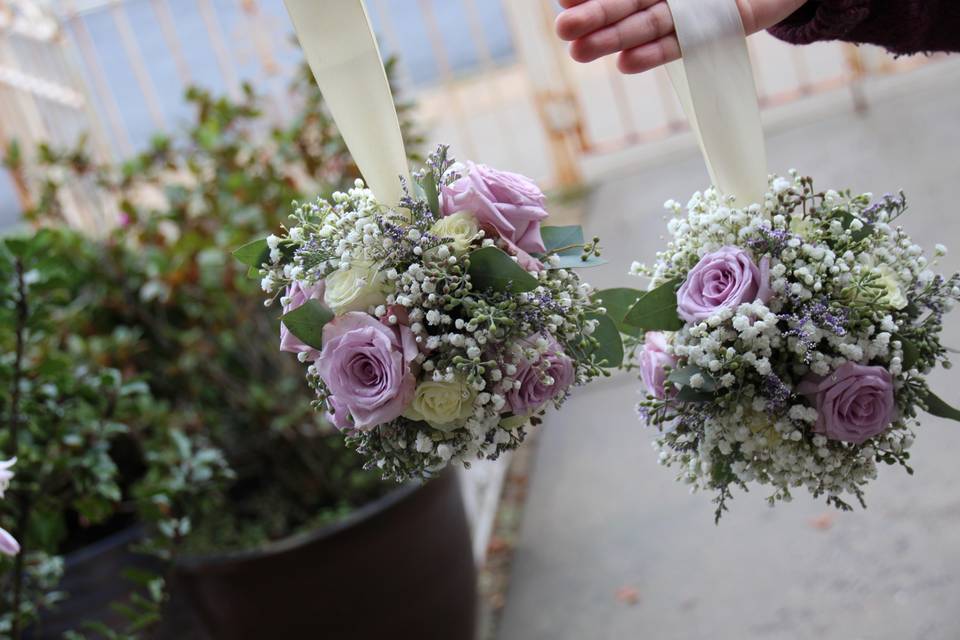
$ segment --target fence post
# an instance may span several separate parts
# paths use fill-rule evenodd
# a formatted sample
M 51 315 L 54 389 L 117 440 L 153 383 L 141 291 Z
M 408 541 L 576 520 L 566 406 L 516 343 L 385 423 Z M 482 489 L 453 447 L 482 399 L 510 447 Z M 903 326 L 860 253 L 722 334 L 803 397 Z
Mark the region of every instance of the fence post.
M 526 0 L 519 2 L 508 0 L 502 3 L 512 31 L 514 44 L 524 65 L 527 77 L 532 87 L 533 97 L 540 121 L 548 137 L 554 169 L 555 184 L 562 187 L 573 187 L 582 183 L 582 175 L 579 163 L 580 141 L 582 137 L 582 114 L 577 93 L 565 67 L 561 52 L 553 34 L 553 14 L 548 0 Z

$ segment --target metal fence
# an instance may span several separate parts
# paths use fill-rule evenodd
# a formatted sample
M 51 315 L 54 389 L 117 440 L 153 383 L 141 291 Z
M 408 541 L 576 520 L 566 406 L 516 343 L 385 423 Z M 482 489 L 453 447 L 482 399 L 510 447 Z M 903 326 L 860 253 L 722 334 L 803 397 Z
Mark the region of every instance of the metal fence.
M 236 97 L 244 80 L 275 97 L 273 118 L 287 117 L 283 95 L 289 75 L 300 59 L 280 0 L 0 0 L 0 137 L 68 144 L 85 131 L 99 158 L 126 158 L 156 131 L 170 131 L 188 115 L 181 95 L 193 83 Z M 399 55 L 398 73 L 402 85 L 417 99 L 432 140 L 449 142 L 460 155 L 516 169 L 552 185 L 576 183 L 583 178 L 581 161 L 673 135 L 686 125 L 663 72 L 624 78 L 608 59 L 587 66 L 572 64 L 551 32 L 556 8 L 551 0 L 367 0 L 386 53 Z M 839 43 L 790 48 L 765 35 L 751 38 L 761 99 L 769 107 L 833 88 L 856 85 L 866 74 L 889 71 L 915 63 L 865 57 L 860 50 Z

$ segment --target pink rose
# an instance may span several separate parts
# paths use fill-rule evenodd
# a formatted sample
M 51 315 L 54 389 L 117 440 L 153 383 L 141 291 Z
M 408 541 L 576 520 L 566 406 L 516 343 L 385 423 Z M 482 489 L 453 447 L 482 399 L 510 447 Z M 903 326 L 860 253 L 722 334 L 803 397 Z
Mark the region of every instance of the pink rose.
M 859 444 L 885 431 L 891 424 L 894 418 L 895 410 L 893 379 L 889 371 L 879 366 L 867 366 L 847 361 L 828 377 L 810 376 L 797 387 L 799 394 L 812 396 L 819 415 L 814 431 L 830 439 Z
M 511 250 L 521 250 L 525 254 L 546 252 L 540 230 L 540 223 L 549 216 L 545 208 L 546 197 L 534 182 L 522 175 L 494 170 L 486 166 L 469 163 L 467 173 L 457 181 L 441 188 L 441 208 L 443 217 L 462 211 L 469 211 L 474 215 L 479 226 L 487 232 L 503 239 Z
M 644 345 L 638 357 L 642 381 L 651 395 L 660 400 L 666 399 L 667 368 L 673 368 L 677 362 L 675 358 L 667 353 L 667 343 L 665 334 L 658 332 L 646 332 Z
M 325 290 L 325 282 L 321 280 L 313 285 L 305 285 L 298 281 L 292 282 L 286 289 L 285 296 L 288 300 L 287 304 L 283 305 L 283 313 L 286 314 L 300 307 L 309 300 L 317 300 L 322 302 Z M 307 361 L 313 361 L 319 355 L 317 351 L 304 343 L 289 331 L 281 321 L 280 336 L 280 351 L 298 354 L 307 353 Z
M 20 550 L 20 546 L 16 539 L 8 532 L 4 529 L 0 527 L 0 554 L 6 555 L 11 557 L 17 555 Z
M 737 307 L 741 304 L 757 301 L 768 303 L 772 294 L 769 285 L 769 257 L 764 257 L 758 267 L 746 252 L 737 247 L 729 246 L 704 256 L 690 272 L 677 294 L 678 314 L 684 321 L 692 323 L 707 319 L 719 310 Z
M 524 358 L 514 363 L 517 368 L 515 379 L 520 382 L 519 390 L 514 384 L 506 394 L 507 403 L 513 415 L 527 415 L 540 408 L 552 399 L 559 397 L 572 385 L 575 375 L 572 360 L 564 354 L 559 344 L 552 337 L 547 352 L 541 356 L 540 361 L 534 364 Z M 526 341 L 532 344 L 538 339 L 539 335 L 530 336 Z
M 0 554 L 10 556 L 14 556 L 18 554 L 20 550 L 20 546 L 16 539 L 8 532 L 4 529 L 0 527 Z M 10 470 L 16 462 L 15 457 L 5 461 L 0 461 L 0 498 L 3 498 L 11 480 L 14 476 L 14 472 Z
M 415 376 L 410 366 L 418 354 L 416 342 L 409 328 L 401 325 L 387 326 L 364 312 L 349 312 L 328 323 L 323 330 L 324 345 L 316 364 L 319 375 L 331 393 L 334 423 L 338 428 L 366 430 L 399 417 L 412 399 L 415 387 Z

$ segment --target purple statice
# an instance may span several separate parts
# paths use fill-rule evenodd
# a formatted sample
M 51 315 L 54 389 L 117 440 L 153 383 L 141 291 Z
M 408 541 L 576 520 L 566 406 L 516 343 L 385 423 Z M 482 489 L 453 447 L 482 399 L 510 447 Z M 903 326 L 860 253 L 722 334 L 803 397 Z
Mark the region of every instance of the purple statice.
M 766 254 L 779 258 L 784 249 L 787 247 L 787 243 L 795 236 L 788 231 L 766 227 L 761 227 L 757 230 L 761 237 L 754 238 L 748 241 L 748 244 L 755 254 L 759 255 Z
M 794 314 L 780 314 L 779 318 L 787 322 L 791 325 L 784 335 L 797 337 L 806 352 L 805 360 L 809 362 L 817 345 L 813 338 L 814 333 L 811 326 L 830 332 L 841 337 L 847 334 L 846 324 L 848 319 L 846 310 L 831 308 L 825 298 L 809 301 L 799 306 L 798 312 Z
M 536 294 L 529 307 L 524 307 L 518 314 L 518 319 L 527 323 L 538 332 L 547 333 L 545 328 L 548 323 L 548 317 L 552 315 L 565 315 L 568 311 L 547 291 L 541 291 Z
M 787 409 L 792 393 L 790 387 L 785 384 L 777 374 L 771 373 L 764 378 L 762 385 L 762 393 L 767 401 L 767 412 L 771 415 L 778 415 Z
M 889 214 L 888 221 L 892 221 L 904 213 L 907 209 L 906 196 L 902 190 L 896 195 L 888 193 L 883 196 L 880 201 L 874 203 L 862 211 L 861 214 L 865 221 L 872 224 L 877 222 L 880 212 L 885 211 Z

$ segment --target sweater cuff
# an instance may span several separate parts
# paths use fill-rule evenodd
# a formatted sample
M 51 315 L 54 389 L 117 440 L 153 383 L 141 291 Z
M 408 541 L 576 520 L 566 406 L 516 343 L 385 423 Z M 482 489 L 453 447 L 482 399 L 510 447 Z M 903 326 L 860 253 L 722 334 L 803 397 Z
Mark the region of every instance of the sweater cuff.
M 869 17 L 872 0 L 811 0 L 784 21 L 769 29 L 770 33 L 780 39 L 793 44 L 803 45 L 818 41 L 842 39 L 862 23 Z

